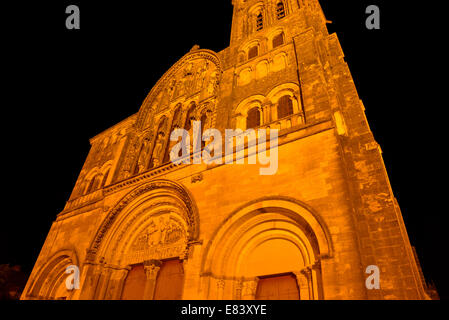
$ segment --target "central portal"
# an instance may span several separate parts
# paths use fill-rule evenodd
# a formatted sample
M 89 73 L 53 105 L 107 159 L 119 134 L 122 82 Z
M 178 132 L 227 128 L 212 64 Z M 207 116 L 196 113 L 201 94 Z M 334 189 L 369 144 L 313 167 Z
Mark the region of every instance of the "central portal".
M 182 297 L 182 292 L 184 280 L 184 274 L 182 261 L 179 259 L 171 259 L 173 260 L 159 261 L 152 261 L 132 266 L 125 281 L 121 300 L 180 300 Z

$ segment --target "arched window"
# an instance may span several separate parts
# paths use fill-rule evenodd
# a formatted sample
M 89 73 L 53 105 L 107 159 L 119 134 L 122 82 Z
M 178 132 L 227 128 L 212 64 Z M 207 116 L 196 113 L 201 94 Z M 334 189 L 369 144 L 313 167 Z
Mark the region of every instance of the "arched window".
M 263 21 L 263 17 L 262 13 L 259 13 L 256 18 L 256 30 L 259 31 L 263 29 L 263 25 L 264 25 Z
M 239 63 L 243 63 L 245 60 L 245 53 L 243 52 L 244 53 L 240 53 L 239 56 Z
M 186 131 L 190 131 L 190 130 L 192 127 L 192 121 L 196 120 L 195 119 L 194 116 L 195 108 L 196 110 L 196 105 L 193 101 L 187 113 L 187 115 L 184 128 Z
M 259 49 L 257 45 L 256 45 L 252 47 L 251 47 L 248 52 L 248 59 L 251 59 L 258 56 L 259 52 Z
M 99 185 L 101 177 L 100 175 L 97 175 L 92 178 L 86 191 L 86 194 L 88 194 L 94 191 L 96 191 Z
M 172 122 L 171 131 L 170 129 L 169 136 L 175 130 L 179 128 L 181 123 L 181 105 L 178 105 L 177 109 L 175 110 Z M 174 141 L 169 141 L 167 144 L 166 151 L 165 153 L 163 162 L 167 164 L 170 160 L 170 155 L 171 149 L 178 143 Z
M 101 188 L 103 188 L 106 184 L 106 182 L 108 178 L 110 171 L 109 169 L 104 176 L 104 177 L 101 184 Z
M 89 194 L 92 191 L 94 182 L 95 182 L 95 177 L 91 179 L 89 184 L 86 190 L 85 194 Z
M 282 32 L 279 34 L 275 35 L 272 41 L 272 45 L 273 49 L 280 46 L 284 44 L 284 33 Z
M 277 109 L 278 115 L 278 119 L 280 119 L 289 116 L 293 114 L 293 104 L 290 96 L 284 96 L 279 99 Z
M 277 15 L 277 19 L 279 20 L 285 17 L 285 7 L 283 1 L 279 1 L 277 4 L 277 9 L 276 7 Z
M 247 129 L 259 127 L 261 125 L 260 120 L 260 112 L 258 108 L 256 107 L 254 108 L 253 108 L 248 111 L 247 122 Z
M 205 130 L 209 129 L 206 126 L 208 121 L 207 112 L 208 111 L 204 111 L 204 112 L 201 117 L 201 133 L 204 134 Z M 202 140 L 201 143 L 202 148 L 204 148 L 206 146 L 206 142 Z

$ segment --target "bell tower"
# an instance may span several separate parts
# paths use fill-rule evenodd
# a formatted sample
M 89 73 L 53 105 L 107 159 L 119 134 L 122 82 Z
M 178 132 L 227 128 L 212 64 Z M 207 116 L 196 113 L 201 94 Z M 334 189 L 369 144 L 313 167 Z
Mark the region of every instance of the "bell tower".
M 247 40 L 253 37 L 257 37 L 277 27 L 292 25 L 291 21 L 293 16 L 299 17 L 303 17 L 306 10 L 308 18 L 302 25 L 304 27 L 309 27 L 313 16 L 318 16 L 325 25 L 325 19 L 319 2 L 315 0 L 232 0 L 234 8 L 231 37 L 231 46 L 238 45 Z

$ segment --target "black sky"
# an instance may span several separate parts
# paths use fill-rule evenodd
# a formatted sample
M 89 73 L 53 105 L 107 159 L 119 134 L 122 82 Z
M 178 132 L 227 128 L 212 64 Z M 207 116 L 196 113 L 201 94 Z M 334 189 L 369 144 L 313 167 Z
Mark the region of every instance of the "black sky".
M 145 97 L 163 74 L 196 43 L 205 48 L 220 51 L 229 45 L 232 14 L 231 0 L 163 1 L 61 1 L 33 1 L 2 5 L 2 51 L 4 55 L 2 70 L 2 96 L 3 126 L 2 153 L 5 195 L 0 230 L 0 263 L 20 264 L 27 272 L 31 270 L 52 223 L 69 197 L 89 150 L 88 139 L 138 111 Z M 371 128 L 384 153 L 384 158 L 394 192 L 399 201 L 412 245 L 416 246 L 426 278 L 435 282 L 442 298 L 448 297 L 448 281 L 440 253 L 447 241 L 443 234 L 443 218 L 446 213 L 441 209 L 445 189 L 435 183 L 445 173 L 442 136 L 446 127 L 439 109 L 444 108 L 433 93 L 441 89 L 433 74 L 438 71 L 438 54 L 430 50 L 432 40 L 425 30 L 433 21 L 426 8 L 403 4 L 399 1 L 363 0 L 321 0 L 327 19 L 333 21 L 328 30 L 338 35 L 360 96 L 364 103 Z M 81 31 L 65 30 L 65 9 L 70 3 L 79 5 L 81 12 Z M 372 3 L 381 8 L 381 30 L 370 31 L 365 28 L 365 8 Z

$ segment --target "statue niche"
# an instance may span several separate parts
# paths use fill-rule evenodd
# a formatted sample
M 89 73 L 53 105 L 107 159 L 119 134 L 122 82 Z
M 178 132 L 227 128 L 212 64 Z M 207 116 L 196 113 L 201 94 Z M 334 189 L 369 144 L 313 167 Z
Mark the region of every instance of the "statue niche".
M 144 137 L 142 144 L 141 149 L 136 168 L 136 173 L 141 173 L 145 171 L 148 167 L 150 155 L 150 144 L 152 139 L 151 135 L 147 135 L 149 136 Z
M 160 121 L 158 127 L 156 140 L 154 145 L 152 154 L 151 159 L 151 168 L 155 168 L 161 165 L 162 163 L 162 158 L 164 155 L 163 153 L 166 137 L 170 135 L 166 134 L 168 128 L 167 127 L 167 117 L 164 116 Z
M 219 76 L 218 71 L 213 71 L 210 76 L 210 77 L 207 88 L 206 87 L 207 96 L 211 96 L 215 94 L 219 83 Z
M 196 76 L 195 83 L 194 91 L 197 92 L 201 91 L 204 86 L 204 83 L 206 78 L 207 72 L 209 68 L 209 64 L 206 60 L 203 65 L 199 68 L 198 69 Z
M 156 140 L 152 155 L 152 167 L 154 168 L 158 167 L 161 163 L 161 156 L 165 139 L 164 140 L 165 134 L 162 130 L 158 134 L 157 140 Z

